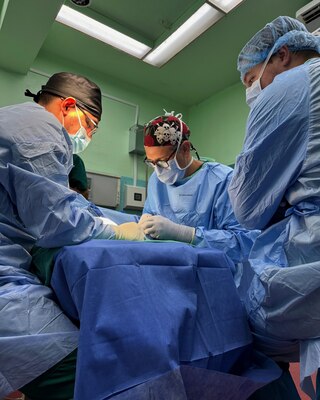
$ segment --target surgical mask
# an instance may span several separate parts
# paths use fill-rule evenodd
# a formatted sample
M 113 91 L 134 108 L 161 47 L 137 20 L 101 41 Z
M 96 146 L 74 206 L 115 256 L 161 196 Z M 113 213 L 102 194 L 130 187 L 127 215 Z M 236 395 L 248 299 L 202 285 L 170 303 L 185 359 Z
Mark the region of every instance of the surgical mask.
M 68 133 L 73 147 L 73 154 L 77 154 L 84 151 L 90 142 L 91 141 L 87 134 L 86 129 L 82 126 L 79 114 L 77 107 L 76 108 L 77 114 L 79 122 L 80 127 L 78 131 L 74 134 L 72 134 Z
M 173 159 L 168 161 L 168 167 L 166 168 L 158 167 L 160 166 L 155 165 L 155 171 L 159 180 L 164 183 L 168 185 L 172 185 L 176 182 L 184 178 L 185 174 L 185 170 L 191 165 L 193 161 L 193 157 L 192 156 L 190 161 L 185 167 L 181 168 L 178 164 L 175 156 Z
M 258 79 L 253 82 L 251 86 L 246 89 L 246 101 L 249 107 L 251 108 L 263 89 L 261 87 L 261 79 L 267 65 L 273 53 L 273 48 L 269 53 L 263 65 L 262 66 Z
M 253 82 L 251 86 L 246 89 L 246 101 L 247 105 L 251 108 L 253 105 L 253 104 L 261 92 L 262 91 L 261 84 L 261 76 L 263 75 L 260 75 L 260 76 L 257 80 Z

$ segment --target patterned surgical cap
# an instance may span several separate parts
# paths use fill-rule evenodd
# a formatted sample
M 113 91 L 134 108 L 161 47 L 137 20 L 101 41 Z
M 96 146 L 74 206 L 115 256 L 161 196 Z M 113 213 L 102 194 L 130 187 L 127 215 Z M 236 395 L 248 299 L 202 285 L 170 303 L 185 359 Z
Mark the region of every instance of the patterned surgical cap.
M 144 130 L 145 134 L 144 141 L 144 145 L 148 147 L 154 146 L 158 146 L 177 145 L 183 141 L 189 139 L 190 134 L 190 130 L 188 126 L 182 121 L 182 115 L 180 114 L 174 115 L 174 112 L 169 113 L 165 112 L 165 115 L 156 117 L 146 124 Z

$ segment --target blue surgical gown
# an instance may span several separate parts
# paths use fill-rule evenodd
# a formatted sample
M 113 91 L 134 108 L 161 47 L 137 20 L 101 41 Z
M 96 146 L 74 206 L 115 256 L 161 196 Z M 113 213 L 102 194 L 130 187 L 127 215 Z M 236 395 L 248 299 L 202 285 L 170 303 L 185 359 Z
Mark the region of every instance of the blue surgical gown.
M 201 170 L 173 185 L 166 185 L 159 180 L 155 172 L 151 175 L 148 185 L 148 195 L 144 206 L 143 213 L 155 215 L 161 215 L 176 223 L 196 228 L 194 242 L 196 247 L 213 247 L 223 251 L 236 263 L 240 263 L 246 260 L 254 240 L 259 232 L 246 230 L 239 225 L 233 213 L 227 190 L 232 174 L 232 169 L 224 165 L 213 162 L 203 163 Z
M 237 159 L 233 178 L 229 187 L 230 198 L 238 221 L 247 228 L 263 230 L 253 247 L 249 258 L 256 275 L 251 286 L 247 302 L 247 307 L 252 325 L 262 346 L 268 354 L 284 359 L 294 358 L 299 351 L 302 370 L 301 377 L 307 376 L 320 366 L 320 178 L 320 58 L 314 58 L 302 65 L 279 74 L 270 85 L 263 90 L 257 99 L 249 115 L 245 140 L 242 151 Z M 287 205 L 282 219 L 270 224 L 270 220 L 283 203 Z
M 28 271 L 31 259 L 30 251 L 34 244 L 44 247 L 55 247 L 83 242 L 91 238 L 101 237 L 106 238 L 113 237 L 112 231 L 90 213 L 91 205 L 82 196 L 68 189 L 68 174 L 72 166 L 72 146 L 67 133 L 56 118 L 41 106 L 34 103 L 26 103 L 18 105 L 0 108 L 0 398 L 29 382 L 66 356 L 77 346 L 78 330 L 68 319 L 54 301 L 54 297 L 51 289 L 42 285 L 38 279 Z

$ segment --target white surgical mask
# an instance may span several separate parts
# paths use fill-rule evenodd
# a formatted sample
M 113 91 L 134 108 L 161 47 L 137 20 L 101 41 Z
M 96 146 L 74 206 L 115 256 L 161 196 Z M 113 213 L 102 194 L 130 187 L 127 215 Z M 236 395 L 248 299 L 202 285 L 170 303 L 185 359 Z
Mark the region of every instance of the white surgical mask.
M 246 101 L 249 107 L 251 108 L 263 89 L 261 87 L 261 79 L 267 65 L 273 53 L 273 48 L 269 53 L 263 65 L 262 65 L 260 73 L 258 79 L 257 79 L 253 82 L 251 86 L 246 89 Z
M 251 86 L 246 89 L 246 101 L 247 105 L 251 108 L 253 105 L 253 104 L 261 92 L 262 91 L 261 84 L 261 75 L 257 80 L 253 82 Z
M 185 170 L 191 165 L 193 161 L 193 157 L 192 156 L 190 161 L 186 166 L 182 168 L 179 166 L 175 156 L 174 158 L 168 161 L 168 168 L 163 168 L 156 165 L 155 166 L 155 171 L 159 180 L 164 183 L 169 185 L 173 185 L 176 182 L 184 178 L 185 174 Z
M 77 154 L 84 151 L 90 142 L 91 141 L 87 134 L 86 129 L 82 126 L 77 106 L 76 108 L 77 114 L 79 122 L 80 127 L 78 131 L 74 134 L 69 133 L 69 137 L 72 143 L 73 149 L 73 154 Z

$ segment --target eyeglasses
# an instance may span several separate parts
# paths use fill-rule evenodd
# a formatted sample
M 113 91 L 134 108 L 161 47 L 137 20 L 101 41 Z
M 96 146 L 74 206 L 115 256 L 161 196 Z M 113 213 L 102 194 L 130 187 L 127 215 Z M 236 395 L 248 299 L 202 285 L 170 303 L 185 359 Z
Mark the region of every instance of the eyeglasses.
M 86 122 L 86 124 L 89 130 L 89 132 L 91 135 L 91 136 L 95 134 L 99 127 L 97 123 L 90 118 L 87 114 L 82 108 L 77 105 L 76 104 L 76 108 L 80 109 L 80 111 L 84 114 Z M 66 99 L 62 97 L 61 97 L 60 98 L 62 101 Z
M 90 134 L 93 135 L 97 132 L 98 128 L 99 128 L 97 123 L 90 118 L 84 110 L 78 107 L 81 110 L 85 117 L 86 123 L 90 130 Z
M 155 166 L 157 166 L 161 168 L 167 168 L 169 167 L 169 163 L 168 162 L 176 152 L 177 150 L 177 148 L 175 148 L 168 158 L 165 160 L 158 160 L 154 161 L 146 158 L 145 156 L 144 163 L 150 167 L 155 168 Z

